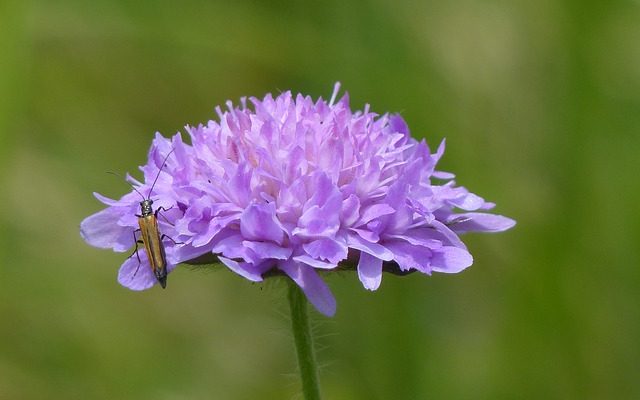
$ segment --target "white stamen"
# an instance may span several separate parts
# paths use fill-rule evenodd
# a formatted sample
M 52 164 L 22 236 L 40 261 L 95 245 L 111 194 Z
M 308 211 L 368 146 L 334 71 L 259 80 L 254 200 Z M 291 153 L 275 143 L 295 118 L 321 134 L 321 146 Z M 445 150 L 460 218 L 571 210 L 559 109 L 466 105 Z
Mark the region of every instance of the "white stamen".
M 334 86 L 334 88 L 329 104 L 329 106 L 333 106 L 333 104 L 336 98 L 340 88 L 341 84 L 340 82 L 336 82 Z

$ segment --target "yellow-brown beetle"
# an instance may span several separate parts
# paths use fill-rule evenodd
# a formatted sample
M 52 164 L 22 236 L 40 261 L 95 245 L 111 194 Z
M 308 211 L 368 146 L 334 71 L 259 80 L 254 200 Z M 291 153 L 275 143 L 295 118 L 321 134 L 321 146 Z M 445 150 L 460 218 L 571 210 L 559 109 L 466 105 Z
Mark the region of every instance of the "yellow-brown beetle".
M 138 220 L 139 228 L 133 231 L 134 242 L 136 247 L 130 257 L 134 254 L 138 257 L 139 264 L 134 275 L 136 274 L 141 262 L 138 252 L 138 245 L 143 244 L 151 267 L 154 274 L 163 289 L 166 287 L 167 273 L 167 266 L 165 250 L 162 240 L 166 238 L 177 244 L 172 238 L 164 234 L 161 234 L 158 225 L 157 216 L 160 211 L 169 211 L 163 207 L 161 207 L 154 211 L 152 205 L 151 194 L 161 172 L 173 150 L 171 150 L 166 156 L 150 189 L 146 199 L 134 186 L 133 189 L 144 199 L 140 203 L 141 214 L 136 214 Z M 135 235 L 140 231 L 140 239 Z

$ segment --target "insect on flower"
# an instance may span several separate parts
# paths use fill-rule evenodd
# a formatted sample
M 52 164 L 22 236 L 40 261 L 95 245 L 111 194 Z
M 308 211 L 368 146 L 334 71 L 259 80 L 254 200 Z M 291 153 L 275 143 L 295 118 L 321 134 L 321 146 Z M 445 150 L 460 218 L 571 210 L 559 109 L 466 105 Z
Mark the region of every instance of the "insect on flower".
M 155 276 L 162 288 L 166 288 L 167 272 L 167 266 L 165 250 L 164 246 L 162 242 L 164 238 L 168 238 L 176 244 L 179 244 L 169 236 L 160 233 L 157 218 L 160 211 L 169 211 L 163 207 L 160 207 L 154 211 L 152 205 L 151 194 L 161 172 L 173 150 L 171 150 L 165 157 L 146 198 L 132 185 L 132 188 L 144 199 L 140 203 L 141 214 L 137 214 L 139 228 L 133 231 L 135 247 L 134 252 L 128 257 L 132 257 L 135 253 L 139 263 L 134 273 L 133 278 L 137 272 L 141 262 L 138 252 L 138 245 L 143 244 L 151 267 Z M 135 235 L 140 231 L 140 239 Z
M 298 285 L 318 311 L 331 317 L 336 311 L 336 301 L 321 274 L 354 267 L 364 288 L 373 291 L 381 287 L 383 272 L 458 273 L 472 265 L 473 257 L 459 236 L 468 232 L 500 232 L 512 228 L 516 223 L 513 219 L 489 212 L 495 205 L 456 183 L 453 174 L 438 170 L 437 166 L 445 151 L 443 140 L 433 152 L 425 140 L 417 140 L 411 136 L 408 125 L 399 114 L 374 114 L 367 105 L 363 110 L 352 110 L 347 93 L 338 99 L 340 85 L 336 84 L 329 101 L 287 91 L 275 96 L 268 94 L 261 98 L 243 98 L 237 107 L 227 101 L 227 110 L 216 107 L 217 117 L 206 123 L 187 127 L 188 143 L 179 132 L 170 139 L 156 133 L 145 167 L 145 185 L 135 187 L 144 193 L 161 166 L 163 179 L 156 179 L 150 189 L 162 194 L 162 205 L 168 208 L 173 204 L 171 227 L 161 224 L 160 229 L 182 241 L 178 247 L 168 242 L 158 229 L 157 213 L 152 210 L 150 196 L 142 196 L 141 213 L 135 218 L 132 206 L 139 196 L 129 192 L 116 201 L 94 193 L 108 207 L 82 220 L 80 232 L 87 244 L 120 252 L 131 251 L 131 232 L 135 230 L 136 245 L 144 244 L 153 272 L 130 257 L 123 262 L 118 273 L 119 283 L 132 290 L 145 290 L 159 282 L 164 286 L 168 274 L 176 264 L 200 264 L 203 260 L 224 264 L 228 269 L 253 282 L 259 282 L 271 276 L 285 274 Z M 175 152 L 167 166 L 159 163 L 172 148 Z

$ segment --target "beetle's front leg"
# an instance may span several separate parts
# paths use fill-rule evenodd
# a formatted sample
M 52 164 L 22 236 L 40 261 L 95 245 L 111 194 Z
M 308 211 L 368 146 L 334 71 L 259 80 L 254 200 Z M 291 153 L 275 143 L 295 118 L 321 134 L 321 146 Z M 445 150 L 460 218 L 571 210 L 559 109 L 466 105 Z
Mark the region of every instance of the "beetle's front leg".
M 161 237 L 161 242 L 165 237 L 172 241 L 175 245 L 182 244 L 184 244 L 184 242 L 178 242 L 174 240 L 174 239 L 169 236 L 165 234 L 162 234 Z
M 159 208 L 155 210 L 154 215 L 155 215 L 157 219 L 159 215 L 163 220 L 167 223 L 172 226 L 174 226 L 174 224 L 169 221 L 163 214 L 160 214 L 160 210 L 161 211 L 165 212 L 170 210 L 174 207 L 172 206 L 167 209 L 163 207 L 159 207 Z

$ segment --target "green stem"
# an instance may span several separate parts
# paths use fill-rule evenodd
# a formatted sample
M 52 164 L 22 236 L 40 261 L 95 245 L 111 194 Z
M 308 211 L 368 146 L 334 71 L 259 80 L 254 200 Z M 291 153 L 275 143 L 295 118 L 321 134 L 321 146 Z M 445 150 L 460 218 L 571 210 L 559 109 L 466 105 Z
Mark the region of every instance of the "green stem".
M 305 400 L 320 400 L 319 382 L 317 368 L 313 346 L 313 341 L 309 325 L 307 310 L 307 299 L 299 287 L 293 281 L 289 280 L 289 289 L 288 298 L 290 303 L 292 327 L 298 361 L 299 370 L 302 382 L 302 389 Z

